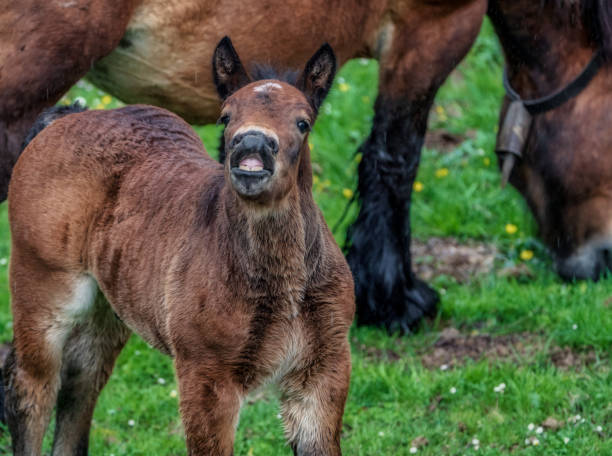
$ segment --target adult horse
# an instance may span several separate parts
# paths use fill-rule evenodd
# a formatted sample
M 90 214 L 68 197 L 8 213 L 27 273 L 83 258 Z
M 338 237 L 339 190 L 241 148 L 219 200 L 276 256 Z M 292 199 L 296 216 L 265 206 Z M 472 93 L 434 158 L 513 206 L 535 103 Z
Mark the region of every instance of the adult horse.
M 612 134 L 601 130 L 608 117 L 605 110 L 612 76 L 608 67 L 612 37 L 612 9 L 605 0 L 511 0 L 392 0 L 373 2 L 350 0 L 327 1 L 263 0 L 259 2 L 188 0 L 169 2 L 158 0 L 83 0 L 61 1 L 25 0 L 0 7 L 0 131 L 1 177 L 7 182 L 24 133 L 39 111 L 53 103 L 94 65 L 90 77 L 98 85 L 127 102 L 144 102 L 167 107 L 193 123 L 212 122 L 219 113 L 210 68 L 212 44 L 227 33 L 246 62 L 260 61 L 296 67 L 325 39 L 334 47 L 341 63 L 354 56 L 372 56 L 380 61 L 379 91 L 371 134 L 361 147 L 363 157 L 359 169 L 360 214 L 350 230 L 349 262 L 355 277 L 359 322 L 406 329 L 436 309 L 437 294 L 412 274 L 410 250 L 410 198 L 430 108 L 438 87 L 466 53 L 476 37 L 485 13 L 489 12 L 508 57 L 510 84 L 525 98 L 545 95 L 573 80 L 597 49 L 601 49 L 601 68 L 579 95 L 550 112 L 535 117 L 509 179 L 525 196 L 538 220 L 543 237 L 556 255 L 560 272 L 567 277 L 596 277 L 610 262 L 608 251 L 612 197 L 610 171 L 599 163 L 612 143 Z

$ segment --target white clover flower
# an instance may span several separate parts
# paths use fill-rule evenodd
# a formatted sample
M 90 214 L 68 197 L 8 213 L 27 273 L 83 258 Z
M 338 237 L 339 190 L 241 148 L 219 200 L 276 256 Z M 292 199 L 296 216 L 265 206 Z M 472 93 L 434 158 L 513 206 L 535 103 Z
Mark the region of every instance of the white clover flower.
M 473 438 L 471 442 L 473 446 L 479 446 L 480 442 L 479 439 L 475 438 Z
M 158 378 L 158 380 L 157 380 L 159 384 L 164 385 L 166 382 L 164 378 Z
M 494 392 L 498 393 L 502 393 L 505 391 L 506 385 L 505 383 L 502 383 L 494 387 Z
M 170 397 L 175 398 L 176 398 L 178 394 L 176 390 L 172 390 L 170 393 Z
M 577 330 L 578 329 L 578 325 L 577 324 L 573 324 L 572 327 L 573 330 Z
M 529 425 L 527 427 L 529 431 L 533 431 L 535 427 L 534 423 L 529 423 Z
M 4 266 L 4 264 L 5 266 L 8 262 L 7 258 L 0 258 L 0 265 Z
M 564 444 L 568 444 L 570 440 L 570 438 L 566 437 L 564 437 L 563 440 Z
M 128 421 L 128 425 L 132 427 L 135 426 L 136 423 L 135 422 L 133 419 L 131 419 Z
M 534 431 L 538 434 L 542 434 L 543 432 L 543 428 L 544 427 L 540 426 Z
M 418 449 L 417 447 L 412 446 L 409 451 L 412 455 L 413 454 L 417 453 Z
M 383 431 L 379 431 L 378 434 L 378 436 L 383 437 L 385 435 Z
M 596 428 L 597 433 L 598 432 L 602 432 L 603 431 L 603 427 L 600 425 L 599 424 Z
M 449 367 L 448 364 L 443 364 L 440 366 L 440 370 L 444 371 L 448 370 Z
M 451 387 L 449 391 L 452 394 L 456 394 L 457 390 L 455 387 Z

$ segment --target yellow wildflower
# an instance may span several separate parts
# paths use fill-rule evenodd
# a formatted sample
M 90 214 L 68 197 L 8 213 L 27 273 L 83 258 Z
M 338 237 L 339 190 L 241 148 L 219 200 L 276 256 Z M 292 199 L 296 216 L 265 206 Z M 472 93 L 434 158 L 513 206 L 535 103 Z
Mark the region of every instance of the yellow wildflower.
M 445 115 L 445 111 L 443 107 L 439 105 L 435 108 L 437 114 L 440 116 L 444 116 Z
M 349 199 L 353 196 L 353 192 L 352 190 L 348 188 L 344 188 L 342 192 L 343 196 L 347 199 Z
M 105 107 L 105 105 L 101 103 L 98 103 L 95 107 L 95 109 L 104 109 Z
M 420 181 L 415 181 L 413 185 L 413 190 L 418 193 L 419 192 L 421 192 L 424 188 L 424 187 L 423 183 L 419 182 Z
M 489 166 L 491 162 L 489 157 L 484 157 L 483 160 L 484 165 L 488 167 Z
M 534 253 L 532 250 L 526 249 L 524 250 L 522 250 L 520 254 L 520 258 L 524 261 L 528 261 L 532 259 L 534 255 Z
M 511 223 L 508 223 L 505 227 L 505 231 L 509 234 L 514 234 L 518 231 L 518 227 L 515 225 Z
M 341 92 L 347 92 L 350 88 L 350 86 L 346 83 L 340 83 L 338 87 Z
M 315 185 L 319 183 L 320 179 L 319 180 L 319 176 L 315 175 L 313 177 L 313 182 Z
M 443 178 L 447 176 L 448 176 L 449 172 L 448 168 L 441 168 L 435 171 L 435 176 L 438 178 Z
M 314 147 L 313 143 L 311 142 L 308 143 L 309 149 L 311 151 L 312 151 Z
M 102 97 L 102 100 L 101 100 L 104 105 L 107 105 L 111 103 L 112 101 L 112 100 L 111 96 L 107 95 L 106 95 Z

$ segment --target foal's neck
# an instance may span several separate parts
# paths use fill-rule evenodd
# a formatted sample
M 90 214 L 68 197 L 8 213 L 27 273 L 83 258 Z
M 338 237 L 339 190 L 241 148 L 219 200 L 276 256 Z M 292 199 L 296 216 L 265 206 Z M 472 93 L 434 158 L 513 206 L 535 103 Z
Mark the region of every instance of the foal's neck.
M 316 215 L 303 208 L 310 203 L 296 187 L 281 203 L 272 208 L 260 207 L 237 200 L 227 206 L 234 256 L 238 269 L 253 291 L 270 295 L 283 295 L 289 290 L 302 290 L 307 279 L 306 255 L 309 241 L 313 236 L 313 227 L 317 227 L 316 221 L 310 219 Z

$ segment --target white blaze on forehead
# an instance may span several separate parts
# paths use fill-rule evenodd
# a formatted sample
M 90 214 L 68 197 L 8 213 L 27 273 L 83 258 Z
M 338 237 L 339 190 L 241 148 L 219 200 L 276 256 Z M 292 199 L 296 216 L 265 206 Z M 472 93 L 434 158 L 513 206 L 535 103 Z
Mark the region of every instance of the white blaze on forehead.
M 245 125 L 238 128 L 234 134 L 234 138 L 237 135 L 246 133 L 251 132 L 258 132 L 262 133 L 267 136 L 274 139 L 279 144 L 279 139 L 276 133 L 272 130 L 268 128 L 261 126 L 251 124 L 249 125 Z
M 267 92 L 274 89 L 282 89 L 282 87 L 280 84 L 272 82 L 267 82 L 257 86 L 253 89 L 255 93 L 256 92 Z

